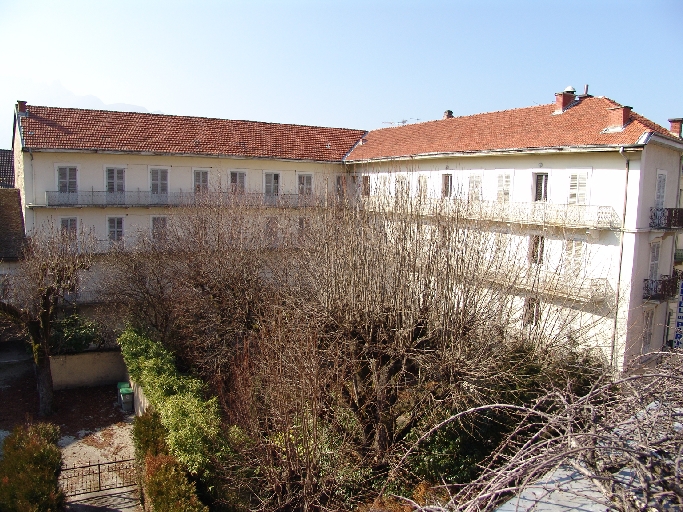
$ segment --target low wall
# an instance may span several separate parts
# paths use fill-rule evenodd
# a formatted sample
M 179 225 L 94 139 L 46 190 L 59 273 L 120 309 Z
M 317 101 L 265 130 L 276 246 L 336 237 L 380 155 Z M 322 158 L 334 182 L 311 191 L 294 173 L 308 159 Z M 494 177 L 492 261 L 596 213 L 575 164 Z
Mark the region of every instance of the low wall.
M 134 410 L 136 416 L 140 416 L 144 414 L 151 406 L 148 401 L 143 391 L 142 387 L 135 382 L 136 381 L 131 381 L 131 385 L 134 392 Z
M 120 351 L 109 351 L 107 352 L 89 352 L 49 357 L 54 389 L 56 390 L 80 387 L 90 387 L 111 384 L 128 380 L 128 374 Z

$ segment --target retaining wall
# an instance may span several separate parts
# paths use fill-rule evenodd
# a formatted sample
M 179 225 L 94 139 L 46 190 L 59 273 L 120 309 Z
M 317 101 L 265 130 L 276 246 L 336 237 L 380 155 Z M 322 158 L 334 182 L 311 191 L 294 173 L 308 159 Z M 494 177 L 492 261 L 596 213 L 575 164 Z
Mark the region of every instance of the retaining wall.
M 91 387 L 112 384 L 128 380 L 128 374 L 120 351 L 108 351 L 106 352 L 88 352 L 50 357 L 50 363 L 54 390 L 82 387 Z

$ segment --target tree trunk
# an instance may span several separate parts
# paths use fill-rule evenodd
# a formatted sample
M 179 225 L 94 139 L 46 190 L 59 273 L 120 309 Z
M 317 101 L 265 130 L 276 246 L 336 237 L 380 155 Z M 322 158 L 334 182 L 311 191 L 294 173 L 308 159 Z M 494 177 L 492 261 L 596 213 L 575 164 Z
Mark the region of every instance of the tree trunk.
M 27 325 L 31 339 L 34 359 L 38 396 L 39 394 L 39 417 L 45 417 L 51 415 L 54 411 L 53 386 L 49 355 L 49 330 L 42 329 L 39 321 L 30 321 Z

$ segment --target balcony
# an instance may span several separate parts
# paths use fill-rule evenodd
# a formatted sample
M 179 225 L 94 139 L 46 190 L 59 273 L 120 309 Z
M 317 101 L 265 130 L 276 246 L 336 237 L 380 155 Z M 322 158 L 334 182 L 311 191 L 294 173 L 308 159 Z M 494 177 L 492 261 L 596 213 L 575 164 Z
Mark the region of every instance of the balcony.
M 489 281 L 499 286 L 509 287 L 520 292 L 532 293 L 551 298 L 562 300 L 596 304 L 611 304 L 615 296 L 614 290 L 606 278 L 586 278 L 554 271 L 538 269 L 534 267 L 524 267 L 512 266 L 507 268 L 501 268 L 491 272 L 486 276 Z
M 652 207 L 650 210 L 650 220 L 649 225 L 651 229 L 662 230 L 676 230 L 683 229 L 683 208 L 658 208 Z
M 100 191 L 90 191 L 71 193 L 48 191 L 46 195 L 46 207 L 148 207 L 152 206 L 175 207 L 209 205 L 220 205 L 225 206 L 232 205 L 250 207 L 272 207 L 295 208 L 321 206 L 326 205 L 326 198 L 321 196 L 292 194 L 271 195 L 259 193 L 250 193 L 210 192 L 201 193 L 187 192 L 175 192 L 164 194 L 159 194 L 148 191 L 130 191 L 115 193 Z
M 560 204 L 544 202 L 521 202 L 469 201 L 458 198 L 412 198 L 404 200 L 386 196 L 361 197 L 361 202 L 367 209 L 382 209 L 420 213 L 426 215 L 438 215 L 453 216 L 468 220 L 508 223 L 514 223 L 522 225 L 549 226 L 583 229 L 616 230 L 622 229 L 621 218 L 611 206 Z
M 677 275 L 672 276 L 662 275 L 659 280 L 646 279 L 644 280 L 643 293 L 643 300 L 663 301 L 675 299 L 678 293 L 678 288 L 679 276 Z

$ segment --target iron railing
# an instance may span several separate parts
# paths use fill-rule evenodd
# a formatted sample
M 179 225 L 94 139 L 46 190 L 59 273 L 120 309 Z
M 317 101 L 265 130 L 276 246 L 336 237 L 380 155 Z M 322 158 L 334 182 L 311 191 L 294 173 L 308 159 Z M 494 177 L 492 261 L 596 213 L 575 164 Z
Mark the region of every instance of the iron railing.
M 569 272 L 563 273 L 540 269 L 533 266 L 525 268 L 513 266 L 508 268 L 501 268 L 488 273 L 487 279 L 500 286 L 509 287 L 519 291 L 538 294 L 544 296 L 573 301 L 600 304 L 610 304 L 616 295 L 607 278 L 585 278 Z
M 678 287 L 679 275 L 670 276 L 666 275 L 661 275 L 659 279 L 655 280 L 651 279 L 645 279 L 643 287 L 643 298 L 646 300 L 657 300 L 661 301 L 674 299 L 678 292 Z
M 173 192 L 164 194 L 154 193 L 147 191 L 130 191 L 115 193 L 99 191 L 89 191 L 70 193 L 46 191 L 46 205 L 51 207 L 96 206 L 104 207 L 111 206 L 131 207 L 140 206 L 183 206 L 206 205 L 241 205 L 255 207 L 287 207 L 292 208 L 321 206 L 325 205 L 326 198 L 322 196 L 301 194 L 281 194 L 277 195 L 248 193 L 212 192 L 195 193 L 191 192 Z
M 650 210 L 650 221 L 649 225 L 651 229 L 664 230 L 670 230 L 683 229 L 683 208 L 654 208 L 653 206 Z
M 135 462 L 134 458 L 110 462 L 100 462 L 77 466 L 63 466 L 59 478 L 59 482 L 62 489 L 67 496 L 71 496 L 112 489 L 124 488 L 137 485 Z

